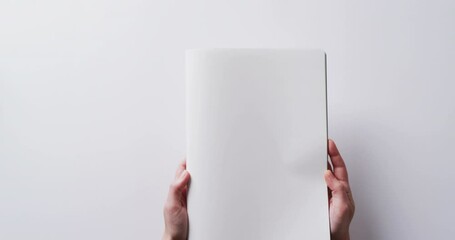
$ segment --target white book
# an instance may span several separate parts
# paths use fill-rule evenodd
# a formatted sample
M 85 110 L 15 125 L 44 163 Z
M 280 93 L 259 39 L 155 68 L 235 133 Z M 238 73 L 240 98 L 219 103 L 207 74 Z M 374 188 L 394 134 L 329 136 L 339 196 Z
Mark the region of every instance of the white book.
M 189 240 L 330 240 L 327 186 L 323 178 L 327 165 L 327 110 L 326 87 L 326 54 L 319 50 L 283 49 L 197 49 L 186 51 L 186 116 L 187 138 L 187 168 L 191 175 L 188 199 L 189 227 Z

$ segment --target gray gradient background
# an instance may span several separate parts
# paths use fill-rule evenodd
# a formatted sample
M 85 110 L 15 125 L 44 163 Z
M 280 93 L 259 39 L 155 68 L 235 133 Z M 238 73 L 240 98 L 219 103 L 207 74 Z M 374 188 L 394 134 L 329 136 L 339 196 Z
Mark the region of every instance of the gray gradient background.
M 328 56 L 329 135 L 337 141 L 349 167 L 352 186 L 357 205 L 357 212 L 351 228 L 352 239 L 441 239 L 455 235 L 453 200 L 455 126 L 455 63 L 455 2 L 450 1 L 207 1 L 1 1 L 0 9 L 0 239 L 159 239 L 163 228 L 162 206 L 177 163 L 185 154 L 184 49 L 212 47 L 267 47 L 324 48 Z

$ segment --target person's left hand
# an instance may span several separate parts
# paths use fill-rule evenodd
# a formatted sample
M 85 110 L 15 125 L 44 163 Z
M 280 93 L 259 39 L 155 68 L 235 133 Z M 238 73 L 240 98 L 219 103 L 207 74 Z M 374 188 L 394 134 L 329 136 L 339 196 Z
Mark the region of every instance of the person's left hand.
M 184 160 L 180 163 L 176 172 L 174 180 L 170 185 L 167 200 L 164 206 L 165 229 L 162 240 L 186 240 L 188 235 L 188 225 L 187 202 L 187 198 L 188 184 L 190 179 L 190 175 L 186 168 L 186 161 Z

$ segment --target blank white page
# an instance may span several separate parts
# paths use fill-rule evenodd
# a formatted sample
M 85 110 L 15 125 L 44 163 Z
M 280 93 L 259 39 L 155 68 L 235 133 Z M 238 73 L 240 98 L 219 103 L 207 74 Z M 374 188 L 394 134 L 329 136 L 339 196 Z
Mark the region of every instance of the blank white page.
M 330 240 L 327 187 L 323 177 L 327 164 L 326 60 L 325 52 L 318 50 L 280 49 L 201 49 L 186 51 L 186 86 L 187 168 L 191 175 L 191 180 L 188 198 L 189 226 L 189 240 L 304 240 Z

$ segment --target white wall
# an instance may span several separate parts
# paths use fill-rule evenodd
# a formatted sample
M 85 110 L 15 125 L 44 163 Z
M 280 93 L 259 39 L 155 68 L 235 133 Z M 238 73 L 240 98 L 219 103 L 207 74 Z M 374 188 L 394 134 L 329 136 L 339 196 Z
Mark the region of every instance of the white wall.
M 455 142 L 455 3 L 451 1 L 253 1 L 110 1 L 104 0 L 54 1 L 1 1 L 0 6 L 0 140 L 0 239 L 159 239 L 162 231 L 162 205 L 177 162 L 185 155 L 184 102 L 184 49 L 201 47 L 321 47 L 328 53 L 329 135 L 337 141 L 347 162 L 357 205 L 357 212 L 352 227 L 352 239 L 444 239 L 455 234 L 455 229 L 452 225 L 455 176 L 453 150 Z

